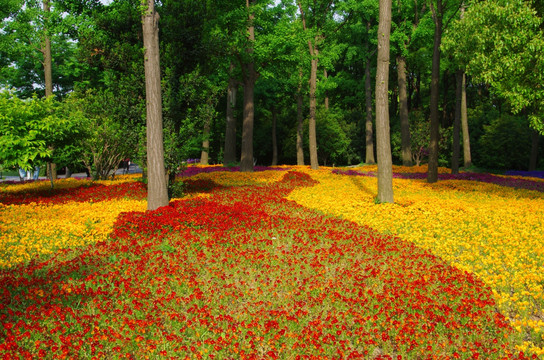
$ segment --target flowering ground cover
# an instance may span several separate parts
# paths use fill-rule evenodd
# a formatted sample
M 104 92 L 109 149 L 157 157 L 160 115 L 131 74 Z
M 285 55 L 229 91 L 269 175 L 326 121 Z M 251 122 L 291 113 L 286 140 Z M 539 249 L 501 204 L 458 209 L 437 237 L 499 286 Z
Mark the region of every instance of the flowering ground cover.
M 152 212 L 130 209 L 118 217 L 109 236 L 83 245 L 66 244 L 49 256 L 0 267 L 0 358 L 84 358 L 113 359 L 119 358 L 314 359 L 462 359 L 475 358 L 488 359 L 529 358 L 519 352 L 520 335 L 497 310 L 496 293 L 475 274 L 453 266 L 423 247 L 355 222 L 325 215 L 335 209 L 327 202 L 315 210 L 299 204 L 321 196 L 325 185 L 327 192 L 365 202 L 362 192 L 340 193 L 347 180 L 357 183 L 366 178 L 331 174 L 330 170 L 308 171 L 305 167 L 294 170 L 266 171 L 247 174 L 232 172 L 201 173 L 186 179 L 188 198 L 172 201 L 170 205 Z M 60 206 L 72 206 L 72 213 L 91 202 L 55 202 L 48 198 L 46 204 L 3 205 L 0 209 L 3 220 L 6 209 L 29 206 L 50 206 L 43 211 Z M 139 201 L 139 189 L 134 200 L 128 192 L 95 202 L 115 207 L 118 201 Z M 338 188 L 332 188 L 329 179 L 336 179 Z M 382 209 L 393 208 L 397 205 L 382 205 Z M 34 242 L 43 241 L 36 232 Z M 9 230 L 18 224 L 2 225 Z M 404 199 L 399 206 L 411 206 Z
M 144 211 L 146 207 L 146 191 L 144 185 L 134 181 L 136 176 L 124 176 L 115 181 L 101 181 L 92 183 L 88 180 L 76 179 L 58 180 L 53 190 L 48 181 L 41 181 L 12 184 L 0 184 L 0 269 L 31 261 L 33 257 L 51 254 L 60 249 L 85 245 L 103 241 L 107 238 L 119 213 L 127 211 Z
M 519 333 L 518 348 L 536 354 L 544 355 L 544 244 L 543 239 L 544 219 L 544 193 L 526 188 L 541 189 L 544 182 L 540 179 L 533 179 L 533 186 L 526 186 L 529 180 L 480 174 L 461 174 L 457 177 L 441 174 L 442 180 L 435 184 L 427 184 L 425 180 L 404 179 L 411 175 L 408 170 L 414 172 L 414 168 L 395 167 L 394 191 L 396 204 L 373 204 L 377 193 L 377 180 L 369 175 L 376 171 L 375 166 L 358 169 L 311 172 L 312 177 L 320 183 L 314 187 L 297 189 L 288 197 L 305 206 L 316 209 L 369 226 L 383 233 L 395 234 L 402 238 L 430 251 L 458 268 L 475 274 L 491 288 L 497 301 L 497 309 L 506 316 Z M 422 168 L 414 173 L 425 174 L 426 169 Z

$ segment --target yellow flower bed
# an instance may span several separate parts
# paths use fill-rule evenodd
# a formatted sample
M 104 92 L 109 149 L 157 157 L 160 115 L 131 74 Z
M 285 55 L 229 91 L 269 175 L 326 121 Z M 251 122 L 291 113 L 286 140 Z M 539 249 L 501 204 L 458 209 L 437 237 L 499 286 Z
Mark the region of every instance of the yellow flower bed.
M 277 170 L 272 170 L 268 171 L 244 172 L 219 171 L 206 173 L 200 173 L 189 178 L 194 179 L 206 179 L 211 180 L 221 185 L 226 186 L 260 185 L 279 181 L 285 175 L 285 171 Z
M 119 213 L 129 211 L 146 211 L 146 200 L 117 199 L 108 201 L 94 202 L 71 202 L 63 204 L 40 204 L 6 205 L 0 204 L 0 268 L 7 268 L 23 262 L 27 262 L 34 257 L 54 253 L 57 249 L 80 246 L 105 240 L 110 232 Z M 37 181 L 21 184 L 0 186 L 0 193 L 8 193 L 29 192 L 39 190 L 47 190 L 50 186 L 50 181 Z M 83 182 L 89 181 L 70 178 L 55 180 L 56 189 L 67 189 L 81 186 Z M 114 181 L 96 181 L 101 184 L 110 185 L 133 181 L 139 176 L 133 175 L 118 176 Z
M 383 233 L 393 234 L 429 250 L 460 269 L 477 274 L 494 291 L 498 308 L 519 332 L 521 338 L 528 339 L 520 349 L 540 355 L 544 354 L 544 242 L 543 238 L 544 220 L 544 194 L 534 191 L 514 189 L 477 181 L 451 180 L 430 184 L 423 180 L 393 179 L 395 204 L 374 204 L 377 193 L 377 178 L 356 176 L 333 175 L 329 169 L 323 169 L 308 172 L 321 183 L 313 187 L 296 189 L 288 198 L 305 206 L 338 216 L 372 227 Z M 376 171 L 371 167 L 363 167 L 361 171 Z
M 33 257 L 52 253 L 61 248 L 76 247 L 105 240 L 112 229 L 113 224 L 119 213 L 129 211 L 146 211 L 146 200 L 136 200 L 120 199 L 111 201 L 95 202 L 74 202 L 53 205 L 43 204 L 13 205 L 5 206 L 0 204 L 0 251 L 0 268 L 10 267 L 19 263 L 28 261 Z

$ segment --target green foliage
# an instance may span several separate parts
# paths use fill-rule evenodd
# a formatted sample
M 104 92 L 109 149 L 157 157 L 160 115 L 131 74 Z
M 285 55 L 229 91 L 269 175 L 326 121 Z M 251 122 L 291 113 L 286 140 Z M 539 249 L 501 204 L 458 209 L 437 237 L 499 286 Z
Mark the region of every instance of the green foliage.
M 529 163 L 529 157 L 531 150 L 531 131 L 528 125 L 529 120 L 525 117 L 504 114 L 492 120 L 490 124 L 484 126 L 485 133 L 479 139 L 479 153 L 482 164 L 489 168 L 504 170 L 526 170 Z
M 491 85 L 492 90 L 509 102 L 515 114 L 526 108 L 530 110 L 531 125 L 543 133 L 544 125 L 541 118 L 544 113 L 544 90 L 541 85 L 544 80 L 544 74 L 539 70 L 544 68 L 544 35 L 542 29 L 542 20 L 531 6 L 531 2 L 522 0 L 495 0 L 475 2 L 470 6 L 462 19 L 456 22 L 446 34 L 442 49 L 455 59 L 461 68 L 466 68 L 466 72 L 474 77 L 474 81 L 480 81 Z
M 42 50 L 43 35 L 47 34 L 51 41 L 52 59 L 52 72 L 55 94 L 61 99 L 73 89 L 74 82 L 87 68 L 84 62 L 77 61 L 77 44 L 70 35 L 70 29 L 78 27 L 77 19 L 65 13 L 56 1 L 50 1 L 51 7 L 49 13 L 43 10 L 42 1 L 20 0 L 10 0 L 7 4 L 6 10 L 0 12 L 0 86 L 15 89 L 19 97 L 26 98 L 31 97 L 33 93 L 44 94 L 45 82 L 43 64 L 44 56 Z
M 35 165 L 45 161 L 58 162 L 62 167 L 70 159 L 76 151 L 74 142 L 80 129 L 80 124 L 77 118 L 73 118 L 66 115 L 58 102 L 51 97 L 46 99 L 40 99 L 35 96 L 31 99 L 22 100 L 12 93 L 4 91 L 0 93 L 0 161 L 4 167 L 19 167 L 29 171 Z
M 418 166 L 427 161 L 429 153 L 428 152 L 430 133 L 430 122 L 425 118 L 425 114 L 421 111 L 412 111 L 410 114 L 410 125 L 411 145 L 412 159 L 414 164 Z M 451 158 L 451 148 L 452 128 L 440 128 L 439 143 L 439 166 L 448 166 Z M 392 154 L 396 162 L 401 163 L 402 155 L 401 141 L 400 124 L 397 122 L 392 126 L 391 139 Z
M 168 194 L 170 199 L 173 198 L 180 198 L 184 196 L 185 192 L 185 187 L 186 187 L 184 182 L 179 180 L 175 180 L 177 181 L 169 182 L 168 187 Z
M 344 119 L 342 113 L 336 109 L 318 109 L 316 116 L 316 130 L 318 134 L 317 144 L 318 146 L 318 156 L 321 163 L 326 166 L 341 163 L 351 163 L 350 159 L 354 157 L 352 149 L 350 149 L 351 141 L 349 134 L 355 132 L 355 123 L 347 124 Z
M 123 121 L 112 111 L 116 105 L 116 96 L 108 91 L 89 91 L 82 93 L 74 93 L 67 101 L 71 111 L 70 115 L 81 122 L 84 135 L 80 142 L 81 160 L 92 175 L 93 179 L 106 179 L 116 171 L 121 161 L 132 156 L 135 152 L 135 146 L 137 142 L 137 132 L 124 126 Z

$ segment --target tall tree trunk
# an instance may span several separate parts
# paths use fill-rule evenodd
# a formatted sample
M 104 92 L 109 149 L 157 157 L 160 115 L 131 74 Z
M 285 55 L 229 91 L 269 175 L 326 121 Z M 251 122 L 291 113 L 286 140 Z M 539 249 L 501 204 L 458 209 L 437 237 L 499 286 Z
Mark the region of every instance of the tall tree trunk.
M 439 109 L 438 105 L 439 101 L 440 60 L 440 47 L 442 32 L 442 4 L 441 0 L 437 0 L 436 9 L 431 1 L 431 8 L 435 25 L 433 54 L 432 59 L 431 85 L 430 106 L 430 131 L 429 154 L 427 183 L 433 183 L 438 181 L 438 160 L 439 124 Z
M 443 87 L 442 89 L 443 93 L 442 104 L 442 113 L 441 122 L 440 126 L 443 128 L 447 128 L 448 126 L 448 116 L 447 105 L 448 99 L 449 77 L 449 71 L 445 70 L 442 80 Z
M 243 118 L 242 143 L 240 167 L 240 171 L 245 172 L 252 172 L 254 164 L 253 151 L 253 139 L 254 117 L 254 88 L 257 76 L 256 73 L 253 60 L 249 60 L 249 62 L 243 65 L 244 75 L 244 101 Z M 253 44 L 255 40 L 254 26 L 253 23 L 254 15 L 250 12 L 248 22 L 248 36 L 249 44 L 246 50 L 250 56 L 253 54 Z M 246 0 L 246 7 L 250 9 L 250 0 Z M 255 0 L 251 0 L 252 5 Z
M 418 109 L 420 108 L 422 102 L 421 97 L 421 72 L 418 70 L 415 81 L 415 103 L 413 108 Z
M 317 55 L 318 53 L 317 48 L 313 47 L 309 40 L 310 53 L 312 57 L 311 62 L 310 84 L 309 119 L 309 143 L 310 161 L 310 165 L 312 169 L 318 169 L 317 145 L 316 124 L 316 105 L 317 107 L 316 98 L 317 76 L 317 70 L 318 60 Z
M 411 141 L 410 130 L 409 115 L 407 93 L 406 68 L 406 59 L 402 56 L 397 56 L 397 69 L 399 93 L 399 114 L 401 129 L 401 138 L 402 158 L 403 166 L 412 166 Z
M 374 147 L 373 117 L 372 98 L 371 73 L 370 69 L 371 63 L 370 55 L 367 55 L 366 63 L 365 68 L 365 110 L 366 114 L 365 129 L 365 143 L 366 147 L 365 156 L 365 164 L 375 164 Z M 369 54 L 369 47 L 368 40 L 365 44 L 365 53 Z M 368 21 L 367 26 L 367 33 L 370 27 L 370 23 Z
M 461 109 L 462 83 L 463 71 L 459 69 L 456 74 L 456 101 L 455 114 L 453 128 L 453 144 L 452 149 L 451 172 L 453 174 L 459 174 L 460 143 L 460 138 L 461 116 Z
M 48 97 L 53 95 L 52 86 L 53 88 L 52 73 L 52 63 L 51 42 L 49 37 L 47 34 L 47 29 L 44 29 L 43 47 L 42 50 L 44 58 L 43 67 L 44 65 L 45 85 L 45 96 Z M 43 9 L 46 14 L 50 13 L 50 0 L 43 0 Z
M 460 108 L 461 120 L 461 124 L 463 140 L 463 145 L 464 165 L 465 169 L 466 169 L 472 166 L 471 154 L 470 143 L 470 137 L 468 123 L 467 107 L 466 90 L 466 74 L 463 70 L 460 75 L 461 79 L 461 101 Z M 460 9 L 460 18 L 463 19 L 465 10 L 465 3 L 462 1 Z
M 200 164 L 204 165 L 208 165 L 209 163 L 209 150 L 210 144 L 209 140 L 210 128 L 210 119 L 205 119 L 204 123 L 203 134 L 202 148 L 201 153 Z
M 472 166 L 471 155 L 470 138 L 468 122 L 467 110 L 466 87 L 466 75 L 463 71 L 462 77 L 461 92 L 461 123 L 463 139 L 464 165 L 465 169 Z
M 164 162 L 163 128 L 162 119 L 162 107 L 160 73 L 159 42 L 159 29 L 158 27 L 159 17 L 154 8 L 154 0 L 146 0 L 146 9 L 142 17 L 144 48 L 144 59 L 146 91 L 147 155 L 148 181 L 148 201 L 147 210 L 154 210 L 160 207 L 168 205 L 167 181 Z
M 227 92 L 226 124 L 225 139 L 225 146 L 223 162 L 224 167 L 236 162 L 236 119 L 234 115 L 234 110 L 236 102 L 237 88 L 237 81 L 233 78 L 230 77 Z
M 297 134 L 296 143 L 297 161 L 297 165 L 304 165 L 304 161 L 303 138 L 303 106 L 302 83 L 302 68 L 299 73 L 299 79 L 300 79 L 298 88 L 297 93 Z
M 532 136 L 531 134 L 532 140 L 531 145 L 531 153 L 529 165 L 529 171 L 535 171 L 536 169 L 538 157 L 539 143 L 540 134 L 535 130 L 532 130 Z
M 277 113 L 275 107 L 272 107 L 272 147 L 273 153 L 272 162 L 271 166 L 276 166 L 278 161 L 277 159 L 278 157 L 277 136 L 276 138 Z
M 43 35 L 43 42 L 41 52 L 42 50 L 43 56 L 44 77 L 45 85 L 45 98 L 53 96 L 52 64 L 51 42 L 50 38 L 47 34 L 47 28 L 45 28 Z M 57 167 L 55 163 L 51 163 L 49 167 L 47 168 L 50 172 L 50 177 L 53 181 L 57 179 Z M 50 0 L 43 0 L 43 9 L 47 17 L 50 12 Z
M 329 108 L 329 97 L 327 91 L 325 91 L 325 95 L 324 104 L 325 110 L 328 110 Z M 326 69 L 324 69 L 324 78 L 325 82 L 326 82 L 328 78 L 328 74 Z
M 388 100 L 388 87 L 390 50 L 391 4 L 391 0 L 379 0 L 379 7 L 378 49 L 377 63 L 376 86 L 376 127 L 378 170 L 378 193 L 377 200 L 381 203 L 393 203 L 392 170 L 392 162 L 390 138 L 389 113 Z

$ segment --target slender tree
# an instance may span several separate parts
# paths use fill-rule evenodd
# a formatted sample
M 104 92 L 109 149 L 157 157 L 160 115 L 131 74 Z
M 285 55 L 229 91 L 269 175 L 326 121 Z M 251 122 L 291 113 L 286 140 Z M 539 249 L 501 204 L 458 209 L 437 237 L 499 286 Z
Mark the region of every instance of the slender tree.
M 365 157 L 365 163 L 370 164 L 375 164 L 374 147 L 373 117 L 372 104 L 371 70 L 371 57 L 369 53 L 369 41 L 368 36 L 364 46 L 367 57 L 365 63 L 365 108 L 366 112 L 365 127 L 365 144 L 366 148 Z M 370 29 L 370 21 L 368 21 L 366 25 L 367 33 L 369 33 Z
M 469 168 L 472 164 L 469 129 L 468 122 L 467 108 L 466 85 L 466 75 L 464 70 L 461 75 L 461 85 L 460 83 L 461 91 L 461 101 L 460 106 L 461 124 L 463 144 L 464 164 L 464 168 Z
M 309 97 L 309 138 L 310 165 L 312 169 L 318 169 L 317 143 L 316 124 L 316 109 L 317 105 L 316 98 L 317 81 L 318 59 L 319 54 L 318 45 L 322 38 L 317 22 L 314 30 L 307 26 L 307 13 L 303 7 L 302 2 L 299 0 L 297 2 L 301 17 L 303 29 L 305 33 L 309 34 L 313 31 L 315 34 L 312 36 L 308 36 L 308 47 L 311 58 L 310 80 Z M 313 8 L 314 12 L 317 10 Z
M 458 70 L 456 74 L 456 100 L 455 113 L 453 127 L 453 140 L 452 149 L 451 172 L 453 174 L 458 174 L 459 172 L 460 143 L 461 114 L 461 95 L 462 77 L 463 73 L 462 70 Z
M 154 7 L 154 0 L 146 0 L 146 7 L 142 16 L 142 21 L 144 48 L 145 85 L 146 91 L 147 135 L 148 200 L 147 210 L 154 210 L 160 207 L 168 205 L 167 179 L 165 171 L 164 158 L 161 87 L 160 74 L 159 39 L 159 27 L 158 29 L 159 16 Z
M 243 71 L 244 95 L 242 142 L 240 170 L 244 172 L 252 172 L 254 164 L 253 151 L 254 108 L 254 93 L 255 83 L 258 75 L 255 69 L 255 64 L 252 58 L 254 50 L 253 48 L 255 40 L 254 15 L 251 8 L 256 0 L 246 0 L 246 7 L 248 10 L 248 44 L 246 50 L 249 59 L 242 65 Z
M 236 162 L 236 119 L 234 114 L 234 110 L 236 103 L 236 99 L 238 83 L 235 78 L 231 75 L 229 80 L 227 92 L 226 122 L 225 141 L 225 145 L 223 162 L 224 166 L 228 166 L 228 165 Z M 231 74 L 233 70 L 234 65 L 232 63 L 230 67 Z
M 442 35 L 442 21 L 443 11 L 442 0 L 436 0 L 436 6 L 432 0 L 430 4 L 434 26 L 433 54 L 432 59 L 431 85 L 430 106 L 430 131 L 429 154 L 427 182 L 432 183 L 437 182 L 438 178 L 438 158 L 439 126 L 439 91 L 440 69 L 440 47 Z
M 379 5 L 378 49 L 377 62 L 376 87 L 376 131 L 377 147 L 378 169 L 378 193 L 377 200 L 381 203 L 393 203 L 392 170 L 392 162 L 390 136 L 388 93 L 389 65 L 391 14 L 391 0 L 380 0 Z
M 401 129 L 401 145 L 403 166 L 412 166 L 411 140 L 410 131 L 407 91 L 406 70 L 406 60 L 404 56 L 400 55 L 397 58 L 397 72 L 398 78 L 399 100 L 399 114 Z
M 297 102 L 297 130 L 296 145 L 297 161 L 297 165 L 304 165 L 303 135 L 303 101 L 302 86 L 303 72 L 301 67 L 299 70 L 299 81 L 296 94 Z

